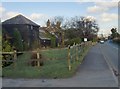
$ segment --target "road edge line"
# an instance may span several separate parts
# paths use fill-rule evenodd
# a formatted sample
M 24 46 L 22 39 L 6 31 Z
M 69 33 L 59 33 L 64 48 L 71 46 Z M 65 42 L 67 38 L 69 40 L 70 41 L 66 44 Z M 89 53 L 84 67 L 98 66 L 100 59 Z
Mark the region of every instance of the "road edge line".
M 113 66 L 109 63 L 108 59 L 103 53 L 101 49 L 102 49 L 100 45 L 99 47 L 101 52 L 108 66 L 111 71 L 116 83 L 117 83 L 118 86 L 118 78 L 114 75 L 114 71 L 112 70 L 115 69 L 111 67 Z

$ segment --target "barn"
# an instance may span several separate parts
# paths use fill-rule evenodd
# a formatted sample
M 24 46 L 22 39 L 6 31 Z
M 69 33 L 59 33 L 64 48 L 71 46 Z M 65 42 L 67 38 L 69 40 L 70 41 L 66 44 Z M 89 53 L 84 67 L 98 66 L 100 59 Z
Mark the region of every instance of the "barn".
M 50 47 L 51 45 L 51 39 L 48 35 L 48 34 L 45 29 L 44 27 L 41 27 L 39 31 L 39 35 L 41 47 Z
M 3 22 L 2 23 L 2 30 L 6 30 L 3 32 L 7 32 L 5 33 L 7 34 L 11 37 L 13 38 L 11 42 L 11 44 L 14 44 L 15 40 L 14 42 L 14 38 L 15 38 L 13 34 L 16 28 L 20 33 L 22 38 L 23 39 L 21 39 L 24 46 L 25 51 L 26 50 L 35 48 L 39 47 L 40 42 L 39 41 L 39 28 L 40 26 L 27 18 L 25 16 L 21 15 L 18 15 L 14 17 Z

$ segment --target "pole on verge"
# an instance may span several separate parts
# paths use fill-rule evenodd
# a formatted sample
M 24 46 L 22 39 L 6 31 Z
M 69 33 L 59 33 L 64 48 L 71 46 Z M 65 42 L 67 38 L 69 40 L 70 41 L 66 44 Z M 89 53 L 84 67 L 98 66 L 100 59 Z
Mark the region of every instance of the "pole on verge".
M 40 49 L 38 47 L 37 52 L 37 65 L 39 68 L 40 64 L 40 57 L 39 53 Z
M 14 56 L 13 61 L 14 63 L 13 64 L 15 69 L 16 63 L 15 63 L 17 59 L 17 52 L 18 51 L 14 50 L 14 54 L 13 54 Z
M 78 61 L 78 44 L 76 44 L 76 61 Z
M 68 66 L 69 72 L 71 70 L 71 66 L 70 59 L 70 44 L 68 47 Z

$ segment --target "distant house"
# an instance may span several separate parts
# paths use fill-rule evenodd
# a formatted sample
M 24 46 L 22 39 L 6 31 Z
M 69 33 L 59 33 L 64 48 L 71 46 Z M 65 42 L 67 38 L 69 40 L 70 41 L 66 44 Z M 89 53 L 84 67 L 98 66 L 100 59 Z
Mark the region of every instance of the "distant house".
M 44 27 L 41 27 L 39 31 L 39 35 L 41 47 L 46 47 L 51 46 L 51 39 L 48 35 L 48 34 L 45 29 Z
M 15 36 L 14 38 L 13 35 L 14 29 L 18 29 L 18 30 L 20 33 L 22 37 L 22 39 L 24 46 L 25 47 L 29 49 L 35 48 L 35 47 L 39 46 L 39 28 L 40 26 L 35 23 L 22 15 L 18 15 L 14 17 L 3 22 L 2 23 L 2 30 L 5 30 L 9 36 L 13 38 L 12 42 L 13 41 L 14 44 L 14 40 Z
M 46 46 L 50 46 L 50 44 L 55 46 L 53 47 L 57 46 L 56 47 L 59 45 L 61 45 L 62 41 L 62 31 L 59 26 L 58 28 L 57 25 L 52 26 L 49 19 L 48 18 L 47 25 L 46 27 L 40 27 L 40 36 L 41 44 Z M 54 43 L 53 41 L 54 39 Z

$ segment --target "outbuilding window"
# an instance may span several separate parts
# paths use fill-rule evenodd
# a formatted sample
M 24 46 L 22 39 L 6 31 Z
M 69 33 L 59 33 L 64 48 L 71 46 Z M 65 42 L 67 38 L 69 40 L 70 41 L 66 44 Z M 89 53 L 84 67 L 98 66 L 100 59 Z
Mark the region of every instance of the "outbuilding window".
M 33 26 L 30 26 L 30 29 L 33 30 Z

